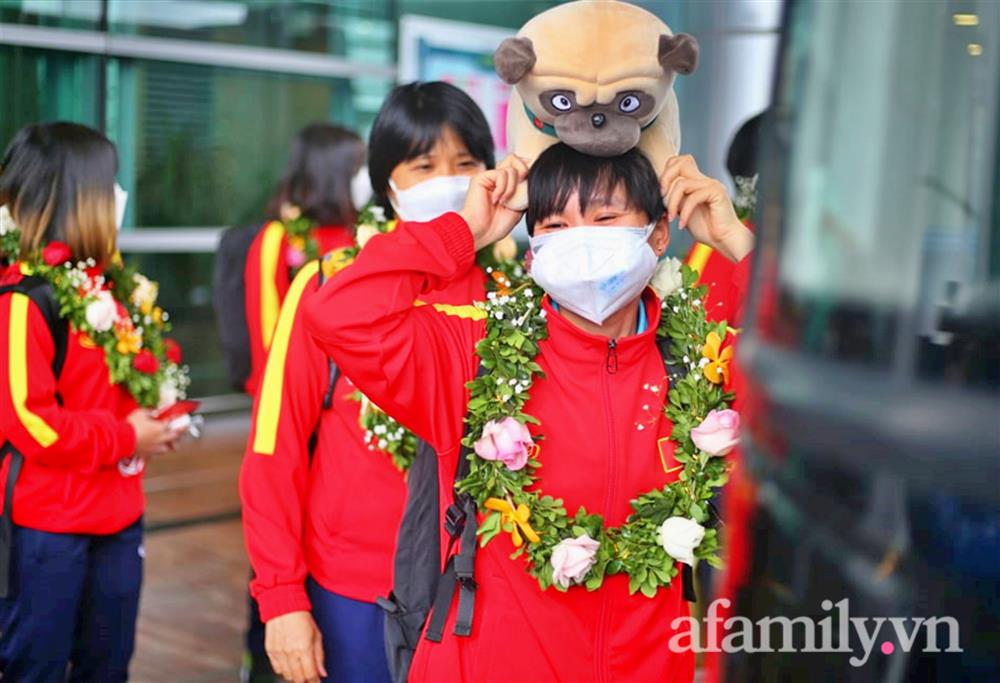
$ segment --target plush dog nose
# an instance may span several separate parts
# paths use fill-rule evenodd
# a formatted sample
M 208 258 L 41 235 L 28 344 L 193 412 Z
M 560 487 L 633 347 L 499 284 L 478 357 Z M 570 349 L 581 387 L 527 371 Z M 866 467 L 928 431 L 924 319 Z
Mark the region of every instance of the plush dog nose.
M 605 124 L 606 120 L 606 116 L 602 113 L 596 113 L 591 116 L 592 125 L 596 128 L 601 128 Z

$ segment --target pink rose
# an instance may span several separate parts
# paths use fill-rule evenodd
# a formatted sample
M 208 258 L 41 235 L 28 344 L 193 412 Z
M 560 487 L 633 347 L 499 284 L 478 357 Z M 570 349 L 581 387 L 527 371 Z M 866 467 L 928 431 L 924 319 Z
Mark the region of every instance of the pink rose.
M 293 246 L 289 246 L 286 250 L 286 263 L 290 268 L 295 269 L 302 267 L 306 261 L 306 254 L 301 250 Z
M 553 582 L 563 588 L 567 588 L 573 583 L 580 583 L 596 561 L 596 554 L 600 544 L 588 535 L 584 534 L 578 537 L 562 540 L 553 550 L 551 561 L 553 569 Z
M 735 410 L 712 410 L 697 428 L 693 429 L 690 433 L 696 447 L 712 456 L 720 456 L 728 454 L 739 442 L 740 416 Z
M 500 421 L 489 421 L 485 426 L 481 437 L 475 442 L 474 449 L 477 455 L 486 460 L 498 460 L 504 463 L 510 470 L 515 471 L 524 467 L 527 462 L 530 448 L 533 444 L 532 438 L 526 426 L 513 418 L 507 417 Z

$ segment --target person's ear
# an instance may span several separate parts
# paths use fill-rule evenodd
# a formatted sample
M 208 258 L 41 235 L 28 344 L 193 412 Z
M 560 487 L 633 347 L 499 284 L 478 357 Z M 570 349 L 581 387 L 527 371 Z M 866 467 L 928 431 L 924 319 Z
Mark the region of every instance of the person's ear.
M 669 224 L 669 218 L 665 211 L 655 225 L 648 241 L 650 245 L 657 257 L 662 256 L 669 244 L 670 239 Z

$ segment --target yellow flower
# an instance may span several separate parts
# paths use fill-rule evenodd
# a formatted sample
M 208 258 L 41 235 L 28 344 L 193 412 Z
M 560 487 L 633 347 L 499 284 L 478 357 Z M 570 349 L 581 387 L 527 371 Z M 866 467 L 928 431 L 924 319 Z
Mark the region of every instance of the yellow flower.
M 388 221 L 386 224 L 384 232 L 386 233 L 390 233 L 394 231 L 398 224 L 399 220 L 395 218 Z
M 490 498 L 485 501 L 485 508 L 501 513 L 501 525 L 511 533 L 513 545 L 519 548 L 523 543 L 521 531 L 530 543 L 538 543 L 540 538 L 528 521 L 530 517 L 530 511 L 526 505 L 520 503 L 515 510 L 508 501 L 496 498 Z
M 714 330 L 707 335 L 705 344 L 702 349 L 702 354 L 709 362 L 703 367 L 703 373 L 708 380 L 715 384 L 729 383 L 730 378 L 729 365 L 733 355 L 732 346 L 721 350 L 722 340 Z
M 155 307 L 152 312 L 152 318 L 155 324 L 160 325 L 163 321 L 163 309 L 159 307 Z
M 301 236 L 296 236 L 294 235 L 289 237 L 288 241 L 290 246 L 297 250 L 301 252 L 305 251 L 306 242 L 305 238 Z
M 122 327 L 117 330 L 117 340 L 116 349 L 120 355 L 129 355 L 137 353 L 142 349 L 142 336 L 136 330 Z
M 347 249 L 337 249 L 326 254 L 321 261 L 321 267 L 323 271 L 324 279 L 328 279 L 353 262 L 353 258 Z

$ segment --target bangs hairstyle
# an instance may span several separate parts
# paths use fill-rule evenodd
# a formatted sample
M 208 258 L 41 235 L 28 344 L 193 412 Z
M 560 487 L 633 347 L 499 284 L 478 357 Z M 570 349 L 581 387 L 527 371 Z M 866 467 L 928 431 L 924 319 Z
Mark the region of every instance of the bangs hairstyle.
M 393 211 L 388 199 L 389 178 L 396 166 L 429 152 L 440 138 L 444 127 L 450 126 L 462 141 L 470 154 L 491 170 L 495 165 L 493 139 L 484 114 L 467 93 L 452 85 L 439 81 L 410 83 L 395 87 L 388 95 L 374 121 L 369 140 L 369 173 L 376 202 L 392 217 Z
M 275 193 L 268 204 L 267 213 L 270 220 L 280 219 L 282 205 L 287 204 L 298 207 L 303 216 L 321 225 L 333 225 L 354 226 L 356 212 L 351 195 L 351 179 L 364 163 L 364 143 L 357 134 L 344 128 L 323 123 L 312 123 L 303 128 L 294 138 L 286 166 Z
M 620 187 L 624 192 L 628 208 L 643 211 L 650 222 L 657 222 L 665 211 L 658 178 L 649 161 L 635 148 L 622 155 L 614 157 L 597 157 L 584 154 L 563 143 L 557 143 L 544 151 L 531 167 L 527 180 L 529 201 L 526 213 L 526 223 L 529 234 L 533 234 L 535 225 L 546 218 L 564 211 L 574 192 L 578 193 L 580 209 L 583 213 L 591 203 L 608 201 Z
M 112 143 L 98 131 L 75 123 L 53 122 L 26 126 L 16 133 L 0 162 L 0 204 L 5 204 L 21 231 L 20 244 L 22 258 L 35 256 L 44 242 L 59 241 L 67 244 L 75 261 L 92 259 L 102 266 L 107 265 L 115 251 L 117 233 L 114 192 L 118 163 L 116 151 Z

